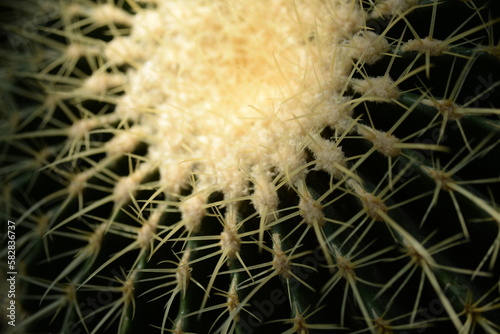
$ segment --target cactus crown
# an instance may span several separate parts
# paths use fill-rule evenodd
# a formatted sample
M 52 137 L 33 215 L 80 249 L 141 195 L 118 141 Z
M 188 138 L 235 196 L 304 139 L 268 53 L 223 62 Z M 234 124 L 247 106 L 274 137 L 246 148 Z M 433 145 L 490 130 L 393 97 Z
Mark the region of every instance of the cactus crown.
M 500 141 L 498 88 L 500 80 L 498 4 L 487 1 L 372 0 L 168 1 L 154 0 L 31 1 L 19 6 L 13 3 L 0 7 L 5 12 L 0 107 L 3 111 L 0 177 L 5 185 L 0 198 L 3 218 L 17 221 L 18 325 L 2 325 L 11 333 L 134 333 L 140 331 L 164 333 L 312 333 L 319 332 L 376 333 L 452 331 L 463 333 L 494 333 L 500 330 L 498 253 L 500 249 L 499 174 Z

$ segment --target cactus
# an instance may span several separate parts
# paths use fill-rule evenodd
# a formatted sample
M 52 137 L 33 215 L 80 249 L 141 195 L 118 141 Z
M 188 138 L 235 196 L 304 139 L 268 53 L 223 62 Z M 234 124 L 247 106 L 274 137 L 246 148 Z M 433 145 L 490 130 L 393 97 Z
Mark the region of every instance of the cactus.
M 500 7 L 496 1 L 472 0 L 333 0 L 208 1 L 126 0 L 33 1 L 2 3 L 1 137 L 2 220 L 16 222 L 16 326 L 9 325 L 4 298 L 1 329 L 9 333 L 286 333 L 496 333 L 500 331 L 500 213 L 499 209 L 500 115 Z M 6 237 L 2 241 L 2 258 L 7 256 Z M 2 260 L 2 275 L 9 271 Z M 2 292 L 9 288 L 2 277 Z

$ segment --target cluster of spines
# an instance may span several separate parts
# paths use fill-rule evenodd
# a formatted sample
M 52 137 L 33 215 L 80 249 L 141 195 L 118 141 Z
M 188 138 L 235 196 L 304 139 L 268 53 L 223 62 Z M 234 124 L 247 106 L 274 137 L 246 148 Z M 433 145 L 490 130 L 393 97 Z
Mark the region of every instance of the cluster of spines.
M 435 255 L 470 239 L 468 219 L 460 207 L 469 201 L 475 207 L 478 223 L 499 226 L 500 216 L 495 204 L 497 194 L 490 190 L 489 200 L 454 175 L 474 160 L 498 149 L 498 134 L 479 142 L 470 141 L 460 122 L 463 116 L 499 113 L 493 108 L 475 109 L 456 103 L 461 87 L 449 82 L 451 93 L 436 98 L 423 86 L 418 97 L 397 88 L 420 72 L 430 74 L 430 57 L 446 54 L 467 56 L 466 51 L 449 46 L 493 24 L 487 23 L 442 41 L 417 35 L 413 41 L 390 41 L 366 30 L 357 34 L 338 52 L 352 60 L 335 98 L 323 99 L 314 108 L 338 108 L 331 138 L 326 139 L 318 133 L 333 120 L 327 119 L 316 133 L 308 133 L 303 150 L 310 153 L 309 162 L 298 160 L 297 167 L 276 172 L 251 171 L 252 192 L 239 198 L 216 193 L 217 187 L 196 183 L 195 173 L 184 185 L 158 181 L 157 169 L 167 168 L 141 154 L 141 141 L 148 142 L 148 132 L 135 122 L 140 118 L 132 109 L 109 112 L 124 90 L 127 78 L 113 62 L 102 59 L 103 43 L 86 36 L 103 27 L 114 36 L 120 36 L 132 23 L 132 15 L 115 5 L 80 2 L 61 11 L 62 27 L 45 25 L 33 38 L 58 55 L 44 60 L 42 67 L 32 73 L 13 73 L 21 83 L 5 92 L 22 97 L 31 95 L 23 85 L 31 79 L 42 84 L 42 92 L 33 98 L 42 106 L 26 108 L 17 116 L 16 133 L 6 137 L 5 151 L 12 160 L 1 172 L 7 183 L 3 196 L 8 215 L 19 216 L 18 222 L 28 228 L 20 244 L 24 262 L 37 268 L 74 256 L 49 282 L 30 277 L 34 269 L 27 268 L 27 285 L 40 286 L 45 293 L 31 296 L 45 301 L 44 307 L 30 315 L 22 327 L 66 310 L 64 327 L 76 322 L 92 334 L 104 330 L 107 320 L 117 320 L 119 333 L 134 325 L 135 299 L 149 298 L 158 288 L 142 288 L 148 281 L 167 279 L 166 310 L 176 309 L 178 314 L 166 312 L 153 326 L 179 333 L 186 331 L 205 313 L 220 313 L 222 325 L 212 331 L 233 332 L 244 313 L 249 323 L 261 325 L 251 301 L 277 277 L 284 283 L 291 316 L 284 324 L 291 324 L 287 333 L 349 328 L 348 311 L 356 308 L 363 318 L 361 327 L 373 333 L 415 329 L 427 325 L 416 320 L 427 283 L 444 310 L 444 317 L 457 331 L 482 326 L 487 333 L 498 326 L 484 314 L 498 307 L 497 282 L 475 301 L 458 289 L 471 277 L 492 276 L 495 272 L 500 239 L 497 235 L 475 268 L 460 268 L 438 262 Z M 417 228 L 405 225 L 402 207 L 431 197 L 422 225 L 444 191 L 449 194 L 458 219 L 460 233 L 429 246 L 433 233 L 422 235 Z M 424 165 L 410 150 L 447 151 L 444 139 L 449 121 L 457 123 L 466 150 L 443 167 L 435 160 L 435 166 Z M 352 121 L 353 113 L 372 104 L 391 102 L 406 111 L 388 131 L 379 131 L 373 124 Z M 395 315 L 393 328 L 381 297 L 399 281 L 404 281 L 387 302 L 390 306 L 419 269 L 421 273 L 414 301 L 403 321 Z M 370 78 L 363 68 L 381 60 L 380 54 L 405 56 L 413 52 L 426 59 L 422 67 L 409 66 L 398 78 L 391 79 L 388 68 L 384 75 Z M 414 132 L 402 139 L 393 134 L 415 109 L 439 111 L 422 132 L 439 129 L 437 143 L 414 142 L 422 133 Z M 405 20 L 416 1 L 386 1 L 371 9 L 367 17 L 385 16 L 392 6 L 390 26 Z M 333 323 L 313 322 L 316 306 L 331 305 L 332 290 L 342 283 L 341 312 Z M 107 289 L 108 280 L 119 297 L 84 314 L 78 295 Z M 362 274 L 377 280 L 362 269 L 379 262 L 398 263 L 410 259 L 388 282 L 370 282 Z M 413 177 L 403 181 L 410 169 L 427 181 L 435 182 L 433 189 L 402 201 L 393 200 L 416 182 Z M 368 172 L 360 167 L 378 153 L 387 158 L 387 168 L 373 184 Z M 346 157 L 344 144 L 363 140 L 372 147 L 358 155 Z M 315 240 L 321 267 L 300 263 L 314 252 L 305 250 Z M 327 211 L 337 203 L 355 206 L 354 198 L 359 209 L 354 215 Z M 340 9 L 362 18 L 358 3 L 339 3 Z M 171 244 L 174 251 L 166 257 L 173 268 L 154 268 Z M 52 181 L 62 184 L 57 191 L 32 189 Z M 128 266 L 106 278 L 97 279 L 105 269 L 117 268 L 128 262 Z M 116 239 L 121 248 L 106 250 L 111 256 L 102 255 L 103 247 Z M 494 183 L 500 180 L 495 176 L 485 179 L 476 177 L 471 183 Z M 293 267 L 304 267 L 311 281 L 296 275 Z M 353 20 L 345 33 L 351 35 L 362 25 Z M 495 83 L 467 103 L 473 103 L 496 87 Z M 391 242 L 373 251 L 374 238 Z M 57 255 L 51 240 L 66 240 Z M 92 75 L 85 74 L 77 63 L 84 59 Z M 317 305 L 306 295 L 310 293 L 323 296 Z M 44 250 L 40 257 L 29 253 L 29 249 Z M 98 315 L 102 318 L 87 328 L 90 319 Z M 477 52 L 495 53 L 491 45 Z M 466 276 L 453 281 L 450 272 Z M 68 45 L 56 42 L 59 37 L 70 40 Z M 97 135 L 107 139 L 105 145 L 94 139 Z M 20 198 L 17 189 L 22 188 L 28 198 Z M 438 8 L 431 2 L 420 7 Z M 122 45 L 118 50 L 135 52 Z M 42 179 L 31 178 L 33 170 Z M 31 57 L 42 57 L 39 49 Z M 123 59 L 134 59 L 134 55 L 126 54 Z M 67 138 L 53 143 L 50 138 Z M 7 26 L 14 34 L 18 28 Z M 250 257 L 241 254 L 253 250 Z M 359 97 L 343 97 L 349 93 Z

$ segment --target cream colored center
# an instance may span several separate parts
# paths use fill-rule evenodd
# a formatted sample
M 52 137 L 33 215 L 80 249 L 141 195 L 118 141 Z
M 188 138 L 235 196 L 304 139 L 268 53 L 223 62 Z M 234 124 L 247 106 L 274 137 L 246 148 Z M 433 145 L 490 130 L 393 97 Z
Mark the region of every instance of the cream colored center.
M 127 106 L 141 110 L 140 123 L 143 127 L 150 148 L 149 155 L 160 167 L 161 179 L 166 191 L 175 192 L 193 179 L 189 175 L 196 174 L 198 188 L 216 188 L 223 191 L 227 198 L 235 198 L 246 194 L 248 182 L 256 171 L 266 171 L 278 164 L 296 168 L 302 163 L 302 157 L 312 100 L 324 83 L 323 53 L 328 41 L 321 36 L 331 35 L 328 11 L 322 1 L 300 1 L 282 0 L 260 1 L 160 1 L 157 10 L 136 14 L 130 39 L 144 52 L 139 57 L 142 63 L 130 72 L 130 91 L 126 100 Z

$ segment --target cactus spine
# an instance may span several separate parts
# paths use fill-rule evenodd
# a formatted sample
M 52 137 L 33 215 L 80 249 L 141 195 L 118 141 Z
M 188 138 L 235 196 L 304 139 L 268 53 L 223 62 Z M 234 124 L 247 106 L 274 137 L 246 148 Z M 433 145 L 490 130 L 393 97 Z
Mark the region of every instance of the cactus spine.
M 257 333 L 419 333 L 424 332 L 495 333 L 500 331 L 500 263 L 499 162 L 500 9 L 494 1 L 369 0 L 173 1 L 89 0 L 32 2 L 2 4 L 3 19 L 1 101 L 2 119 L 2 219 L 17 221 L 18 315 L 17 325 L 2 324 L 7 333 Z

